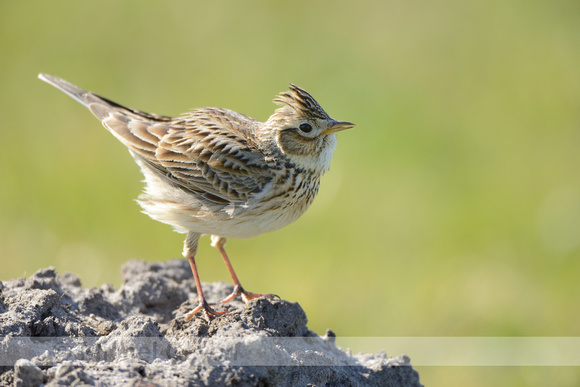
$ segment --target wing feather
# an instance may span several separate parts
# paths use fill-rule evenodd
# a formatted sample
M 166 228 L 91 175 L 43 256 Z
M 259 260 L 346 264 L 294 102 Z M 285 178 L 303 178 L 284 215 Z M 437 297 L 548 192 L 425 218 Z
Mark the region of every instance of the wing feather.
M 205 192 L 228 202 L 247 201 L 253 194 L 259 193 L 272 178 L 270 170 L 271 164 L 258 149 L 255 139 L 249 129 L 260 123 L 242 115 L 223 109 L 203 108 L 195 111 L 178 125 L 172 127 L 159 143 L 156 152 L 157 161 L 175 178 L 173 181 L 191 190 Z

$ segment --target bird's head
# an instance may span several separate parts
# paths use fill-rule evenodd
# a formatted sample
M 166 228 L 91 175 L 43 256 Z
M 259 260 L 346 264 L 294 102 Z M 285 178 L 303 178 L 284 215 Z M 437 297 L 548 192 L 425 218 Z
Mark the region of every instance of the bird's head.
M 332 119 L 307 91 L 290 83 L 290 90 L 279 94 L 273 101 L 281 105 L 267 121 L 265 127 L 272 132 L 276 143 L 282 153 L 300 167 L 322 173 L 327 172 L 336 144 L 336 132 L 351 128 L 355 125 L 345 121 L 339 121 Z

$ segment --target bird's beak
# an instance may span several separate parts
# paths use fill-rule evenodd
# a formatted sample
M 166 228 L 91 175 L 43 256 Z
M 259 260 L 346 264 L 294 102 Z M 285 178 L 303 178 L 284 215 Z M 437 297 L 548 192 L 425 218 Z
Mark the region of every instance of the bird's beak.
M 324 129 L 323 134 L 330 134 L 338 132 L 344 130 L 349 129 L 355 126 L 355 124 L 350 122 L 342 121 L 333 121 L 331 126 L 325 130 Z

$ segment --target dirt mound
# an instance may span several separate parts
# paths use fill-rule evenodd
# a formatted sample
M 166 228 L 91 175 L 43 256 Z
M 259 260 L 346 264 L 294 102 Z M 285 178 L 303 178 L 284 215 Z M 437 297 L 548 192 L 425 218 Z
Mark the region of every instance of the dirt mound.
M 122 269 L 124 283 L 118 291 L 109 285 L 87 289 L 82 287 L 79 278 L 72 274 L 57 275 L 53 268 L 40 270 L 28 279 L 16 279 L 0 283 L 0 385 L 34 386 L 39 385 L 159 385 L 353 385 L 420 386 L 418 373 L 412 369 L 406 355 L 388 359 L 385 353 L 350 355 L 334 345 L 334 334 L 329 330 L 323 338 L 306 328 L 307 318 L 300 305 L 283 300 L 256 299 L 248 305 L 236 301 L 224 306 L 231 313 L 208 322 L 201 318 L 187 321 L 173 319 L 191 310 L 197 300 L 193 279 L 186 260 L 174 260 L 161 263 L 129 262 Z M 218 300 L 231 293 L 232 287 L 224 283 L 203 284 L 208 300 Z

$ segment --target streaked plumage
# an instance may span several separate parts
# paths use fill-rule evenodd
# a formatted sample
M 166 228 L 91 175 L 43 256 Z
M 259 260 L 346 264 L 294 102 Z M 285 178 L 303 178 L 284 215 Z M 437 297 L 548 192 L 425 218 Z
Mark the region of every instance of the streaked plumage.
M 190 260 L 201 304 L 186 316 L 190 318 L 202 308 L 207 314 L 220 314 L 207 305 L 200 285 L 194 258 L 201 234 L 212 235 L 212 244 L 220 250 L 236 286 L 234 293 L 221 302 L 240 296 L 247 302 L 251 298 L 270 295 L 245 292 L 236 277 L 223 248 L 226 238 L 247 238 L 278 229 L 296 220 L 309 206 L 317 193 L 321 175 L 328 170 L 336 142 L 335 132 L 355 126 L 348 122 L 335 121 L 326 113 L 308 92 L 291 83 L 289 91 L 282 93 L 273 101 L 281 105 L 265 123 L 231 110 L 207 107 L 196 109 L 177 118 L 147 113 L 125 107 L 94 93 L 85 91 L 57 77 L 41 74 L 39 78 L 60 89 L 88 108 L 114 136 L 126 146 L 144 174 L 146 185 L 145 190 L 138 200 L 144 212 L 154 219 L 172 225 L 176 231 L 188 234 L 185 243 L 184 255 Z

